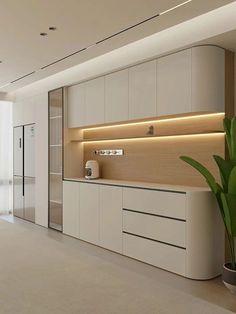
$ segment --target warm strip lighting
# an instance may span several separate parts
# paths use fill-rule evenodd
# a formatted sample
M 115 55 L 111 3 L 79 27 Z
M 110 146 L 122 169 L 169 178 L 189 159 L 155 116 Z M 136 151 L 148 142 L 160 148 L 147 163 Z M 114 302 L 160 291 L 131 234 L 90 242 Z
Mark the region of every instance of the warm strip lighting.
M 224 131 L 219 133 L 213 133 L 195 134 L 187 134 L 179 135 L 161 136 L 155 136 L 135 138 L 114 139 L 97 140 L 87 141 L 86 140 L 81 142 L 85 144 L 96 143 L 117 142 L 132 141 L 136 141 L 159 140 L 173 139 L 182 138 L 187 138 L 206 137 L 220 137 L 218 136 L 224 137 L 225 135 Z
M 160 15 L 160 16 L 176 9 L 187 4 L 188 3 L 192 2 L 192 0 L 187 0 L 189 1 L 186 1 L 182 3 L 180 3 L 180 4 L 170 8 L 158 14 Z
M 208 117 L 213 117 L 222 116 L 222 118 L 224 117 L 225 113 L 220 112 L 222 113 L 217 113 L 205 114 L 190 116 L 180 117 L 172 118 L 160 119 L 145 121 L 135 122 L 120 124 L 111 125 L 105 126 L 101 126 L 88 128 L 84 128 L 83 131 L 96 130 L 111 128 L 121 127 L 130 126 L 141 125 L 155 123 L 159 123 L 166 122 L 183 120 L 196 119 Z

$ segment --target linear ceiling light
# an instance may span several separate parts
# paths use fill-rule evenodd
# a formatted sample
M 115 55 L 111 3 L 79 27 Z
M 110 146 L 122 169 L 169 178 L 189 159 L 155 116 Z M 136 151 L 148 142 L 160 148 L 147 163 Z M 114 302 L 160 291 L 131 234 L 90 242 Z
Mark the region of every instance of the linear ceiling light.
M 164 11 L 160 13 L 156 13 L 156 14 L 137 23 L 119 31 L 104 38 L 92 44 L 87 47 L 81 49 L 64 57 L 54 61 L 47 65 L 42 67 L 41 70 L 42 70 L 66 59 L 72 57 L 72 56 L 80 53 L 106 41 L 124 33 L 143 24 L 147 22 L 155 19 L 159 17 L 159 16 L 178 8 L 192 1 L 193 0 L 188 0 Z
M 138 26 L 139 26 L 160 16 L 176 9 L 189 3 L 193 1 L 191 0 L 187 0 L 162 12 L 156 14 L 148 18 L 128 27 L 113 34 L 96 42 L 97 43 L 92 44 L 87 47 L 81 49 L 66 56 L 52 62 L 40 68 L 42 69 L 39 70 L 42 70 L 64 60 L 82 52 L 108 40 L 121 34 Z M 17 81 L 26 77 L 27 76 L 32 74 L 36 72 L 36 71 L 33 72 L 27 75 L 17 79 L 11 82 L 11 83 L 15 83 Z M 48 28 L 53 31 L 57 29 L 54 25 Z M 41 32 L 40 35 L 42 36 L 46 36 L 49 35 L 45 32 Z M 10 85 L 8 84 L 5 85 L 0 87 L 1 88 L 5 86 Z
M 160 16 L 176 9 L 187 4 L 188 3 L 192 2 L 192 0 L 188 0 L 184 2 L 179 4 L 180 5 L 177 5 L 166 10 L 160 13 L 159 12 L 159 16 Z

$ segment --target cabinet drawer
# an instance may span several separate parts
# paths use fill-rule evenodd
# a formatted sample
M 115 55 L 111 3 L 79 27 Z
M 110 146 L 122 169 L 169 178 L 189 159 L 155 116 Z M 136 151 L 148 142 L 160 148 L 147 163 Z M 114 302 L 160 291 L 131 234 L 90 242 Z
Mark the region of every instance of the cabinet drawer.
M 159 191 L 153 190 L 149 190 L 130 188 L 124 188 L 123 193 L 123 208 L 139 211 L 146 213 L 150 213 L 158 215 L 176 218 L 181 219 L 185 219 L 186 215 L 186 209 L 185 211 L 186 203 L 186 194 L 182 193 L 170 192 Z
M 168 243 L 185 248 L 186 247 L 185 236 L 185 222 L 177 220 L 150 215 L 132 212 L 123 210 L 123 231 L 138 235 L 159 241 Z
M 167 270 L 181 275 L 185 275 L 185 264 L 186 250 L 163 244 L 158 242 L 145 239 L 131 235 L 123 234 L 123 253 L 128 256 L 142 261 L 147 263 Z

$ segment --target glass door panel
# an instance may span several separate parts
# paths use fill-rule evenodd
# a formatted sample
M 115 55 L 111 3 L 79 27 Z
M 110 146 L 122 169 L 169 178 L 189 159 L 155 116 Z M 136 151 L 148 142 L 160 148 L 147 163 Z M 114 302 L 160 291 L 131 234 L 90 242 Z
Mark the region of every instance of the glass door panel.
M 63 87 L 49 92 L 49 227 L 57 230 L 62 232 L 62 156 L 63 122 Z

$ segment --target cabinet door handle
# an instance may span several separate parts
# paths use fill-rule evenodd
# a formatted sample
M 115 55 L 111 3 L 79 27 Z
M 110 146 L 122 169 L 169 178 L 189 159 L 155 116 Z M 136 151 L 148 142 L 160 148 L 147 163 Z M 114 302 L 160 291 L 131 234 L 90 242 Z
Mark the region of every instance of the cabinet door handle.
M 19 138 L 19 148 L 21 148 L 21 143 L 22 145 L 21 141 L 21 138 Z

